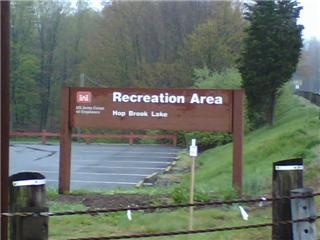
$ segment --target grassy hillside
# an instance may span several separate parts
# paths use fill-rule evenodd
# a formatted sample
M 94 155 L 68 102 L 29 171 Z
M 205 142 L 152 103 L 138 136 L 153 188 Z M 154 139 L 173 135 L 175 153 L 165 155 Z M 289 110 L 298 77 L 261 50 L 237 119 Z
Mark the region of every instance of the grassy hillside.
M 306 166 L 305 175 L 306 184 L 311 184 L 317 187 L 316 183 L 320 178 L 316 174 L 320 169 L 320 121 L 319 117 L 320 111 L 319 107 L 313 105 L 300 97 L 292 95 L 288 89 L 285 89 L 279 101 L 276 112 L 276 125 L 265 127 L 247 134 L 244 143 L 244 177 L 245 181 L 244 186 L 245 193 L 252 195 L 267 194 L 271 192 L 272 167 L 272 162 L 293 158 L 302 157 Z M 200 155 L 197 160 L 198 165 L 196 175 L 196 186 L 199 192 L 221 193 L 227 195 L 232 192 L 232 144 L 228 144 L 205 152 Z M 185 178 L 183 186 L 189 185 L 189 179 Z

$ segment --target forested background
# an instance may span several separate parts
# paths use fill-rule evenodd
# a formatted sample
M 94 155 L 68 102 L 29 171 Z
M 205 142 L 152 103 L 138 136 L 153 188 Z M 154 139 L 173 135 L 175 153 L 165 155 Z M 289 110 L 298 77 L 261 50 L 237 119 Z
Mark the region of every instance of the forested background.
M 76 7 L 71 7 L 70 3 L 61 1 L 13 1 L 12 6 L 12 71 L 11 97 L 12 107 L 12 128 L 18 130 L 58 130 L 59 124 L 60 92 L 62 85 L 75 86 L 134 87 L 192 87 L 195 83 L 194 69 L 206 67 L 206 71 L 220 71 L 228 70 L 235 66 L 235 61 L 240 53 L 243 30 L 245 23 L 242 17 L 241 8 L 238 3 L 209 1 L 179 2 L 124 2 L 120 1 L 108 2 L 101 12 L 92 10 L 86 1 L 78 1 Z
M 107 1 L 102 11 L 94 11 L 86 0 L 77 1 L 76 6 L 72 6 L 70 2 L 46 0 L 48 1 L 12 1 L 12 44 L 11 71 L 12 75 L 11 90 L 11 121 L 13 130 L 35 131 L 45 129 L 52 131 L 59 131 L 60 96 L 61 86 L 128 87 L 197 87 L 226 88 L 241 87 L 241 78 L 237 66 L 247 23 L 243 16 L 243 6 L 237 1 L 156 1 L 141 2 Z M 314 45 L 319 52 L 319 41 L 313 40 L 306 47 L 296 77 L 300 79 L 313 78 L 312 71 L 319 68 L 319 60 L 315 63 L 310 56 L 316 57 Z M 308 84 L 313 85 L 312 79 Z

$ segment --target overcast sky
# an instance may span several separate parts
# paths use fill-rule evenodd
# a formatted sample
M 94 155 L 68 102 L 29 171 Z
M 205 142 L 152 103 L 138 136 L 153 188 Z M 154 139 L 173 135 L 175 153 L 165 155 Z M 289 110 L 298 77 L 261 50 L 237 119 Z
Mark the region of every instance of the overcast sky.
M 309 39 L 313 37 L 316 37 L 319 41 L 320 39 L 320 1 L 318 0 L 301 0 L 299 1 L 303 7 L 300 18 L 299 23 L 304 25 L 305 27 L 304 32 L 303 30 L 304 37 L 305 39 Z

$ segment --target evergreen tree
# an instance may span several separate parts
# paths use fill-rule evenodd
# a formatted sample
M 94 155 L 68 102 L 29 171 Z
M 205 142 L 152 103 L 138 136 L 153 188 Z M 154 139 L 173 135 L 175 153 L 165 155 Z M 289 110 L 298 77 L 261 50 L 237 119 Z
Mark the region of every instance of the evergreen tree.
M 250 22 L 250 26 L 246 29 L 247 35 L 244 42 L 244 47 L 241 58 L 239 67 L 243 80 L 242 84 L 245 89 L 247 97 L 249 116 L 252 123 L 255 127 L 268 123 L 272 125 L 274 122 L 274 112 L 276 99 L 283 84 L 290 79 L 296 68 L 303 43 L 302 42 L 301 33 L 304 26 L 296 24 L 301 8 L 295 0 L 281 0 L 279 1 L 257 1 L 252 5 L 247 5 L 246 19 Z

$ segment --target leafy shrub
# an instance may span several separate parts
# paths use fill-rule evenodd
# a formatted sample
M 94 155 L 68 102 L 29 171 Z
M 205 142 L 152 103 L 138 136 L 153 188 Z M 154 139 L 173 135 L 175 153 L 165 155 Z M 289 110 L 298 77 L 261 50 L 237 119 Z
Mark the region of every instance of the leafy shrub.
M 229 68 L 223 71 L 219 72 L 213 72 L 208 69 L 207 67 L 200 69 L 195 69 L 194 72 L 194 78 L 195 82 L 194 86 L 198 88 L 203 88 L 232 89 L 236 89 L 241 87 L 241 76 L 238 70 L 234 68 Z
M 174 188 L 171 193 L 171 196 L 175 203 L 185 203 L 189 202 L 190 198 L 190 190 L 189 186 L 183 185 L 179 185 Z M 195 189 L 194 198 L 195 201 L 198 202 L 202 202 L 209 201 L 211 198 L 209 193 L 202 189 Z
M 197 141 L 198 151 L 201 152 L 207 149 L 213 148 L 220 145 L 223 145 L 232 141 L 232 136 L 228 133 L 219 133 L 221 132 L 216 133 L 208 132 L 189 132 L 184 134 L 185 136 L 185 141 L 187 145 L 191 143 L 191 139 L 197 139 Z

